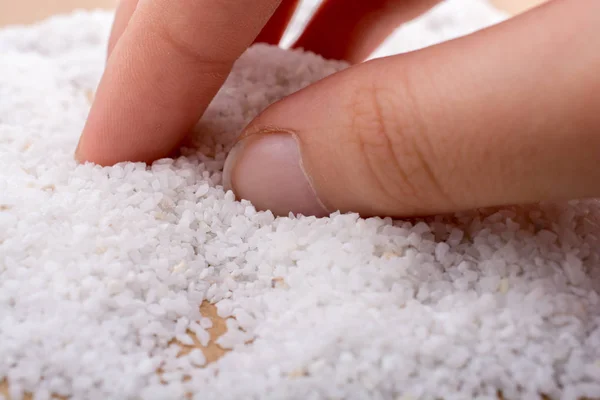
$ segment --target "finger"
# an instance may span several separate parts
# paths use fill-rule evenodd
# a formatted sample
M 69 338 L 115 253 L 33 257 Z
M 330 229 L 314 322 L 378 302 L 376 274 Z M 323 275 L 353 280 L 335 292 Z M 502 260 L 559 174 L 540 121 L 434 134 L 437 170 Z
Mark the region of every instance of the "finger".
M 594 0 L 579 1 L 557 1 L 484 31 L 420 51 L 360 64 L 324 80 L 273 105 L 252 122 L 226 162 L 224 180 L 238 197 L 252 201 L 258 209 L 270 209 L 279 216 L 292 212 L 322 216 L 332 211 L 357 212 L 364 216 L 419 216 L 485 207 L 600 196 L 600 169 L 597 164 L 600 151 L 600 80 L 596 77 L 600 66 L 600 40 L 597 31 L 600 21 L 600 4 Z
M 128 24 L 130 19 L 134 12 L 137 6 L 139 0 L 120 0 L 116 10 L 115 17 L 111 31 L 108 44 L 107 57 L 109 57 L 114 47 L 125 30 Z
M 293 48 L 301 48 L 317 53 L 328 59 L 345 60 L 354 63 L 363 61 L 401 24 L 415 18 L 429 9 L 441 0 L 375 0 L 371 1 L 357 0 L 326 0 L 318 10 L 294 45 Z
M 153 0 L 139 3 L 129 22 L 128 27 L 114 48 L 98 90 L 78 147 L 76 158 L 81 161 L 91 161 L 106 166 L 122 161 L 152 161 L 170 154 L 194 126 L 228 75 L 234 62 L 253 41 L 279 5 L 280 0 L 248 0 L 226 1 L 196 0 Z
M 292 18 L 297 8 L 299 1 L 297 0 L 283 0 L 277 10 L 269 21 L 262 30 L 256 39 L 254 43 L 265 43 L 273 45 L 278 45 L 286 30 L 288 25 Z

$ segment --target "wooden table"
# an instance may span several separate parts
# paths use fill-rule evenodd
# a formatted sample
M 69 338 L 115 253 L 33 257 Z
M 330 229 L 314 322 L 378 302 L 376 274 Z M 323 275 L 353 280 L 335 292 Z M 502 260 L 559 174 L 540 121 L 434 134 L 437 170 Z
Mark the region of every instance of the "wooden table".
M 83 8 L 87 9 L 96 8 L 114 8 L 115 0 L 22 0 L 18 1 L 12 0 L 0 0 L 0 27 L 9 24 L 27 24 L 36 22 L 54 14 L 68 12 L 76 8 Z M 215 362 L 227 352 L 218 346 L 214 341 L 226 331 L 225 321 L 217 316 L 216 309 L 213 305 L 205 302 L 200 307 L 202 314 L 213 321 L 213 328 L 209 329 L 211 340 L 207 347 L 203 348 L 197 340 L 194 346 L 183 346 L 184 350 L 188 352 L 195 348 L 200 348 L 204 353 L 208 363 Z M 546 0 L 491 0 L 497 7 L 514 15 L 524 11 L 541 3 Z M 0 393 L 8 399 L 8 382 L 0 382 Z M 26 396 L 24 400 L 31 400 L 31 396 Z

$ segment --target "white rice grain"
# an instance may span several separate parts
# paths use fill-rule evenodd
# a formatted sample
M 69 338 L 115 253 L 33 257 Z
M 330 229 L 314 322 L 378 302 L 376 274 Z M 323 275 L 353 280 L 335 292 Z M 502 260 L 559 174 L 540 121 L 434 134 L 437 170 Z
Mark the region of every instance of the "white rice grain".
M 105 12 L 79 12 L 30 27 L 14 27 L 0 30 L 0 326 L 0 381 L 9 380 L 11 400 L 18 400 L 26 390 L 42 399 L 53 393 L 75 399 L 179 399 L 189 392 L 197 399 L 492 399 L 500 389 L 507 398 L 539 398 L 540 392 L 557 399 L 600 398 L 600 206 L 597 200 L 512 208 L 489 214 L 476 211 L 412 222 L 334 214 L 324 219 L 302 217 L 276 218 L 269 212 L 258 212 L 247 202 L 238 202 L 220 186 L 225 155 L 244 126 L 269 104 L 348 65 L 298 51 L 288 52 L 262 45 L 252 47 L 239 61 L 191 137 L 194 148 L 183 149 L 181 158 L 156 161 L 153 165 L 125 163 L 105 168 L 74 163 L 72 154 L 90 107 L 86 93 L 95 89 L 103 69 L 104 53 L 112 16 Z M 401 27 L 376 55 L 412 50 L 459 36 L 502 20 L 505 16 L 477 0 L 449 0 L 418 20 Z M 216 341 L 232 351 L 210 366 L 200 349 L 178 358 L 182 348 L 172 342 L 193 343 L 188 331 L 195 333 L 202 345 L 208 345 L 211 320 L 200 315 L 199 306 L 204 299 L 217 304 L 219 315 L 227 318 L 227 332 Z M 294 36 L 317 2 L 305 3 L 286 40 Z

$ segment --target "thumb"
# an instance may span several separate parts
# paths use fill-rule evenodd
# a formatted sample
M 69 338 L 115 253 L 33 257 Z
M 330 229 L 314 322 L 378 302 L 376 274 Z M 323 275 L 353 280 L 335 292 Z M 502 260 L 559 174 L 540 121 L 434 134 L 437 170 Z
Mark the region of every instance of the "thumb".
M 579 2 L 553 2 L 499 25 L 472 35 L 423 50 L 361 64 L 325 79 L 273 105 L 252 122 L 228 158 L 224 174 L 225 186 L 260 209 L 270 209 L 279 216 L 290 212 L 322 216 L 334 211 L 357 212 L 364 216 L 411 216 L 451 212 L 474 208 L 600 196 L 600 169 L 597 164 L 600 150 L 600 83 L 595 74 L 600 68 L 600 41 L 595 28 L 600 22 L 600 3 L 591 0 Z

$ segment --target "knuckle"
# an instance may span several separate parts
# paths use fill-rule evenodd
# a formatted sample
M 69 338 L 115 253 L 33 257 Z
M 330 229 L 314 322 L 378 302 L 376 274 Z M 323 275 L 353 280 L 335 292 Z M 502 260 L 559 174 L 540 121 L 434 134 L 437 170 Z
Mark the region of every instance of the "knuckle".
M 152 8 L 147 17 L 150 22 L 147 26 L 155 40 L 162 44 L 171 52 L 175 54 L 178 60 L 184 60 L 192 63 L 208 73 L 226 74 L 235 59 L 235 54 L 226 50 L 231 46 L 227 46 L 227 37 L 220 37 L 216 40 L 209 41 L 202 39 L 205 28 L 193 16 L 202 15 L 203 10 L 198 8 L 198 2 L 189 0 L 179 0 L 171 2 L 157 2 L 155 8 Z M 221 9 L 233 8 L 235 2 L 231 0 L 214 0 Z
M 177 54 L 178 59 L 192 62 L 205 70 L 216 72 L 229 68 L 231 63 L 228 59 L 216 58 L 214 52 L 203 51 L 202 47 L 192 40 L 179 33 L 179 31 L 172 28 L 169 24 L 163 23 L 156 25 L 154 29 L 157 37 L 165 43 L 168 47 Z
M 453 203 L 446 191 L 439 173 L 438 163 L 423 116 L 416 98 L 413 94 L 409 77 L 399 73 L 400 84 L 396 83 L 392 86 L 378 83 L 378 79 L 371 79 L 367 84 L 356 87 L 348 97 L 349 130 L 358 147 L 364 165 L 362 181 L 368 183 L 372 192 L 386 208 L 398 209 L 398 204 L 409 210 L 419 211 L 435 208 L 442 202 L 449 205 Z

